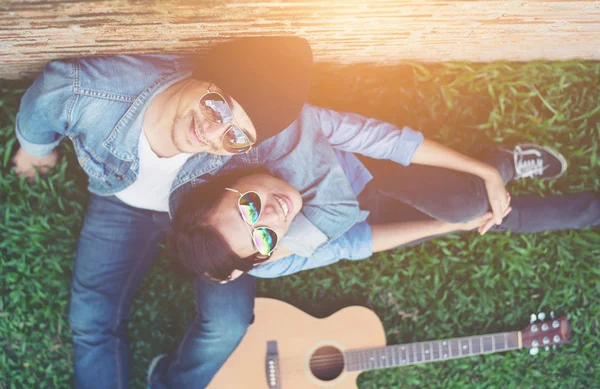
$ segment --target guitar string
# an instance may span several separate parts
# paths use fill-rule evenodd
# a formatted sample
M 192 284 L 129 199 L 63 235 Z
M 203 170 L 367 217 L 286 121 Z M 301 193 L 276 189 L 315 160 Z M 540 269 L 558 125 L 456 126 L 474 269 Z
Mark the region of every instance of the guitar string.
M 355 356 L 354 361 L 351 362 L 346 359 L 338 354 L 327 354 L 311 358 L 309 362 L 310 366 L 316 366 L 329 364 L 340 361 L 344 362 L 345 361 L 349 364 L 354 364 L 361 363 L 361 364 L 374 362 L 380 358 L 373 360 L 369 359 L 367 362 L 359 361 L 356 358 L 359 356 Z M 421 359 L 420 361 L 415 360 L 412 362 L 430 361 L 434 359 L 445 359 L 447 358 L 436 357 L 438 358 L 422 359 L 423 355 L 431 355 L 429 354 L 420 354 L 411 354 L 411 357 L 414 356 Z M 280 361 L 288 361 L 292 359 L 298 359 L 296 358 L 288 358 L 281 358 Z M 392 360 L 392 358 L 381 359 L 385 361 Z M 475 353 L 470 355 L 462 355 L 467 356 L 476 355 Z M 364 358 L 367 356 L 363 355 L 361 356 Z
M 385 368 L 400 367 L 420 363 L 435 362 L 464 357 L 475 356 L 485 354 L 486 353 L 473 353 L 466 355 L 457 355 L 450 357 L 442 358 L 444 357 L 429 358 L 423 357 L 432 354 L 423 354 L 419 353 L 412 355 L 416 358 L 407 358 L 405 363 L 393 362 L 389 364 L 390 359 L 389 358 L 381 360 L 377 359 L 360 360 L 355 358 L 354 360 L 348 361 L 338 355 L 328 356 L 323 356 L 319 361 L 315 362 L 313 361 L 309 362 L 309 366 L 312 370 L 325 368 L 333 365 L 341 363 L 345 371 L 363 371 L 381 368 Z M 496 351 L 508 351 L 518 349 L 513 347 L 512 349 L 498 350 Z M 303 367 L 302 371 L 306 371 Z M 289 372 L 294 372 L 295 369 Z M 352 370 L 347 369 L 352 368 Z
M 451 357 L 443 358 L 438 357 L 434 359 L 424 359 L 423 356 L 427 355 L 431 356 L 433 354 L 423 354 L 418 349 L 411 352 L 411 358 L 407 357 L 408 363 L 401 364 L 395 363 L 389 366 L 373 366 L 378 360 L 370 360 L 365 361 L 357 360 L 357 357 L 368 357 L 364 354 L 360 355 L 354 355 L 354 361 L 345 361 L 342 354 L 325 354 L 311 358 L 308 368 L 312 370 L 314 376 L 314 370 L 325 368 L 335 363 L 342 363 L 344 372 L 355 372 L 386 368 L 399 367 L 420 363 L 434 362 L 463 357 L 474 356 L 484 354 L 487 352 L 470 353 L 467 355 L 455 355 Z M 303 363 L 297 363 L 292 370 L 283 369 L 287 375 L 293 375 L 300 374 L 304 375 L 308 374 L 306 367 Z M 302 359 L 297 357 L 281 358 L 281 361 L 288 361 Z M 518 349 L 518 347 L 508 347 L 502 350 L 494 350 L 497 351 L 508 351 Z M 353 370 L 348 370 L 349 366 Z M 388 357 L 385 362 L 389 361 Z
M 420 362 L 434 362 L 439 360 L 431 360 L 427 361 L 413 361 L 406 364 L 398 364 L 387 366 L 362 366 L 369 363 L 343 363 L 343 371 L 347 372 L 355 372 L 385 368 L 400 367 Z M 301 364 L 296 364 L 294 369 L 289 370 L 285 368 L 281 369 L 287 375 L 292 375 L 301 374 L 305 375 L 309 373 L 306 369 L 305 365 Z M 323 362 L 316 364 L 309 364 L 310 370 L 313 371 L 314 376 L 314 370 L 321 369 L 327 367 L 332 363 L 329 362 Z M 343 362 L 343 358 L 338 357 L 337 360 Z M 349 365 L 352 365 L 352 370 L 348 370 Z M 288 358 L 289 360 L 293 358 Z
M 312 357 L 310 361 L 317 360 L 323 360 L 333 358 L 344 359 L 342 353 L 337 353 L 333 354 L 324 354 L 317 356 Z M 419 350 L 415 352 L 411 350 L 410 353 L 403 352 L 409 358 L 414 356 L 419 357 L 434 355 L 438 354 L 438 358 L 443 358 L 439 356 L 439 351 L 435 350 L 431 353 L 424 353 Z M 456 355 L 459 356 L 463 356 L 476 355 L 481 352 L 469 352 L 469 355 Z M 366 357 L 364 352 L 361 354 L 353 354 L 356 356 Z M 392 358 L 388 358 L 388 356 L 384 354 L 385 358 L 383 359 L 397 359 L 393 355 Z M 389 348 L 389 351 L 393 353 L 395 351 Z M 352 352 L 357 353 L 357 350 Z M 382 351 L 378 350 L 377 353 Z M 503 351 L 501 350 L 495 350 L 498 351 Z M 400 354 L 397 355 L 400 357 Z
M 312 357 L 309 362 L 310 366 L 317 366 L 346 361 L 346 364 L 351 364 L 355 365 L 360 364 L 372 364 L 382 360 L 385 363 L 390 360 L 394 361 L 401 358 L 399 354 L 397 359 L 395 356 L 382 358 L 377 358 L 373 359 L 369 356 L 364 354 L 354 355 L 353 362 L 346 359 L 340 354 L 323 354 L 323 355 Z M 459 357 L 465 357 L 485 354 L 485 352 L 470 352 L 467 354 L 460 354 L 460 352 L 450 357 L 442 357 L 437 351 L 433 353 L 423 353 L 419 351 L 406 354 L 406 358 L 404 358 L 408 363 L 427 362 Z M 391 362 L 395 365 L 398 366 L 406 365 L 406 363 Z M 281 361 L 291 360 L 296 358 L 282 358 Z M 508 351 L 513 348 L 507 348 L 502 350 L 493 350 L 496 351 Z M 367 361 L 361 360 L 358 358 L 367 358 Z
M 449 357 L 444 357 L 436 350 L 432 353 L 424 353 L 419 350 L 416 352 L 405 353 L 406 358 L 402 358 L 407 360 L 414 359 L 412 360 L 421 359 L 416 362 L 424 361 L 429 361 L 433 359 L 447 359 Z M 342 355 L 337 353 L 335 354 L 323 354 L 319 356 L 312 357 L 309 361 L 320 361 L 345 359 Z M 508 351 L 514 349 L 507 346 L 507 348 L 485 351 L 469 352 L 465 354 L 461 354 L 460 351 L 451 357 L 469 356 L 473 356 L 493 351 Z M 386 355 L 383 356 L 386 358 L 376 358 L 376 360 L 391 360 L 399 359 L 400 355 L 399 354 L 397 359 L 394 355 L 390 358 Z M 360 357 L 365 358 L 372 358 L 364 354 L 354 354 L 355 359 Z M 430 358 L 426 358 L 428 355 Z M 430 357 L 434 355 L 434 358 Z
M 426 362 L 434 362 L 457 358 L 464 357 L 475 356 L 481 354 L 459 355 L 447 358 L 442 358 L 414 360 L 402 364 L 394 363 L 391 365 L 385 365 L 371 366 L 376 364 L 377 360 L 359 361 L 355 360 L 351 362 L 345 362 L 342 356 L 331 354 L 328 355 L 324 355 L 318 363 L 313 363 L 309 362 L 309 367 L 311 370 L 320 369 L 330 366 L 335 362 L 341 362 L 343 366 L 343 371 L 348 372 L 354 372 L 363 371 L 386 368 L 399 367 Z M 296 368 L 292 369 L 293 370 L 282 369 L 287 374 L 293 375 L 298 373 L 307 374 L 305 365 L 301 364 L 296 364 Z M 297 360 L 301 358 L 289 358 L 282 359 L 288 361 L 293 359 Z M 415 354 L 415 356 L 422 356 L 428 354 L 422 354 Z M 499 351 L 509 351 L 510 349 L 498 350 Z M 353 370 L 347 370 L 350 366 Z M 329 359 L 329 361 L 325 361 L 324 359 Z M 302 366 L 301 369 L 297 367 Z
M 377 361 L 386 361 L 398 359 L 394 357 L 392 358 L 376 358 L 372 360 L 370 357 L 364 355 L 360 356 L 355 356 L 354 360 L 355 361 L 351 362 L 344 358 L 338 355 L 332 354 L 327 356 L 315 357 L 311 358 L 309 362 L 311 366 L 315 365 L 332 363 L 340 360 L 343 361 L 345 360 L 349 363 L 371 363 Z M 410 358 L 408 357 L 403 359 L 408 360 L 413 359 L 413 362 L 429 361 L 447 359 L 442 357 L 428 358 L 423 358 L 423 356 L 428 356 L 432 354 L 420 354 L 411 354 Z M 367 362 L 359 361 L 358 362 L 357 358 L 369 358 Z M 478 354 L 473 353 L 469 355 L 459 355 L 464 357 L 476 355 Z M 414 356 L 415 358 L 411 358 Z
M 318 356 L 313 357 L 309 360 L 314 361 L 322 361 L 336 359 L 340 359 L 344 360 L 344 357 L 340 354 L 325 354 Z M 411 359 L 411 357 L 421 357 L 425 356 L 434 355 L 438 353 L 429 354 L 431 353 L 423 353 L 419 351 L 419 352 L 407 354 L 407 359 Z M 364 357 L 371 358 L 364 354 L 355 354 L 354 357 Z M 468 355 L 456 355 L 459 356 L 464 356 L 477 355 L 477 353 L 471 353 Z M 384 360 L 396 359 L 396 357 L 389 358 L 385 356 Z M 436 358 L 444 358 L 439 356 Z M 284 358 L 280 360 L 286 360 Z M 497 350 L 500 351 L 502 350 Z
M 424 355 L 433 355 L 438 354 L 438 358 L 442 359 L 443 357 L 440 356 L 438 350 L 435 350 L 431 353 L 424 353 L 419 349 L 413 350 L 408 347 L 404 353 L 407 355 L 407 359 L 410 359 L 410 357 L 421 357 L 422 360 Z M 475 352 L 469 351 L 468 355 L 460 354 L 460 347 L 456 356 L 465 356 L 476 355 L 484 353 L 491 351 L 501 351 L 513 349 L 509 345 L 505 345 L 504 349 L 499 349 L 486 351 L 479 351 Z M 337 353 L 335 354 L 324 354 L 320 356 L 315 356 L 311 358 L 311 361 L 314 360 L 326 359 L 330 358 L 335 357 L 343 359 L 342 353 Z M 367 348 L 359 355 L 365 357 L 364 353 L 373 352 L 380 352 L 384 349 L 377 349 L 369 352 Z M 457 349 L 453 348 L 448 350 L 449 352 Z M 355 350 L 354 353 L 359 353 L 362 351 Z M 484 344 L 484 350 L 486 346 L 489 346 L 489 344 Z M 388 347 L 398 347 L 398 345 L 393 346 L 385 346 Z M 394 350 L 390 348 L 389 351 L 393 352 Z
M 443 358 L 436 349 L 433 353 L 423 353 L 418 349 L 413 350 L 407 349 L 410 355 L 406 354 L 406 359 L 407 363 L 392 362 L 392 366 L 386 366 L 390 358 L 378 358 L 370 359 L 372 357 L 364 354 L 370 352 L 365 349 L 362 354 L 355 354 L 352 361 L 345 360 L 344 356 L 340 353 L 330 354 L 326 354 L 312 357 L 309 362 L 309 366 L 315 368 L 322 368 L 335 363 L 342 363 L 346 370 L 349 366 L 363 370 L 367 370 L 377 368 L 404 366 L 411 364 L 418 363 L 440 361 L 461 357 L 465 357 L 478 355 L 487 353 L 485 351 L 473 352 L 471 351 L 466 354 L 461 354 L 459 349 L 457 355 Z M 509 346 L 501 350 L 493 350 L 496 351 L 509 351 L 517 348 L 511 348 L 508 344 L 504 346 Z M 282 361 L 288 361 L 292 359 L 299 359 L 296 357 L 279 359 Z M 369 365 L 378 364 L 383 363 L 385 366 L 370 367 Z M 379 352 L 389 346 L 385 346 L 384 348 L 371 351 Z M 392 354 L 392 361 L 397 360 Z M 488 343 L 486 338 L 483 343 Z M 431 357 L 437 354 L 437 357 L 433 358 Z M 353 353 L 362 352 L 357 350 Z M 390 347 L 397 347 L 397 344 Z M 393 353 L 394 349 L 389 349 Z M 484 348 L 489 344 L 485 344 Z M 398 361 L 400 356 L 398 353 Z
M 303 362 L 298 364 L 298 360 L 304 360 L 304 357 L 293 357 L 281 358 L 280 361 L 287 362 L 295 361 L 293 369 L 282 369 L 287 376 L 291 376 L 300 375 L 305 376 L 309 374 L 315 375 L 315 371 L 330 367 L 335 363 L 342 364 L 343 369 L 340 371 L 340 375 L 344 372 L 349 373 L 353 373 L 378 369 L 400 367 L 421 363 L 435 362 L 464 357 L 480 355 L 496 351 L 508 351 L 518 349 L 518 347 L 512 347 L 506 344 L 504 349 L 500 350 L 495 350 L 483 351 L 488 342 L 484 341 L 485 344 L 483 349 L 476 352 L 471 351 L 467 354 L 460 355 L 460 348 L 458 354 L 443 358 L 436 349 L 433 353 L 423 353 L 418 349 L 413 350 L 407 349 L 410 355 L 405 352 L 407 363 L 392 362 L 392 364 L 388 365 L 390 360 L 395 361 L 396 359 L 392 353 L 392 358 L 387 357 L 384 359 L 377 358 L 370 360 L 369 352 L 379 352 L 388 347 L 398 347 L 399 345 L 388 346 L 370 351 L 363 349 L 365 351 L 353 350 L 352 361 L 348 358 L 344 358 L 343 352 L 332 354 L 324 354 L 312 357 L 307 367 Z M 389 350 L 393 352 L 394 350 L 390 348 Z
M 378 363 L 387 364 L 391 360 L 393 365 L 398 366 L 405 365 L 406 363 L 395 362 L 396 358 L 379 358 L 371 359 L 367 356 L 356 357 L 351 361 L 339 356 L 332 355 L 332 356 L 317 358 L 311 358 L 310 363 L 309 361 L 310 366 L 316 366 L 332 364 L 341 361 L 346 365 L 351 364 L 355 365 L 358 364 L 367 364 Z M 426 357 L 432 354 L 413 354 L 408 358 L 402 358 L 410 363 L 421 362 L 425 362 L 449 359 L 449 358 L 440 357 L 428 358 Z M 474 353 L 473 353 L 468 355 L 457 355 L 456 357 L 464 356 L 465 357 L 479 355 Z M 362 357 L 367 359 L 365 362 L 357 359 Z

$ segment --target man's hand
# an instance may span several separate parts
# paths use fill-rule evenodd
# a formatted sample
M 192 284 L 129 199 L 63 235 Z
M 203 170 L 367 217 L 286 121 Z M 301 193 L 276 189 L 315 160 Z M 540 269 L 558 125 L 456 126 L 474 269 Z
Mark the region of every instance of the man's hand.
M 45 174 L 50 169 L 54 168 L 58 160 L 58 152 L 54 149 L 47 157 L 39 158 L 30 155 L 22 148 L 20 148 L 11 161 L 15 164 L 14 170 L 17 175 L 27 177 L 29 181 L 32 181 L 35 177 L 36 168 L 39 168 L 40 174 Z
M 502 177 L 497 170 L 493 169 L 490 174 L 483 177 L 487 193 L 491 211 L 492 211 L 494 224 L 500 225 L 504 216 L 504 211 L 510 206 L 510 195 L 506 190 Z

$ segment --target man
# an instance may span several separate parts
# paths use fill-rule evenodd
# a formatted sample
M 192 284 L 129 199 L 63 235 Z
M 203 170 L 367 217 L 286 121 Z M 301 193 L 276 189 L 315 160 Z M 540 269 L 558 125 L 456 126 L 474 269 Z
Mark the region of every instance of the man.
M 156 256 L 158 240 L 170 226 L 170 216 L 184 189 L 202 184 L 224 169 L 265 165 L 270 170 L 291 177 L 290 183 L 303 194 L 304 206 L 280 244 L 278 255 L 296 254 L 309 257 L 318 247 L 342 235 L 363 216 L 340 165 L 329 163 L 337 158 L 331 147 L 380 159 L 389 159 L 402 164 L 415 163 L 449 168 L 479 176 L 497 224 L 509 204 L 502 178 L 496 169 L 424 139 L 419 132 L 378 121 L 303 104 L 308 89 L 312 59 L 307 42 L 297 38 L 250 38 L 219 45 L 198 63 L 176 56 L 122 56 L 51 63 L 24 96 L 17 120 L 17 135 L 22 147 L 14 158 L 17 173 L 30 176 L 36 167 L 56 163 L 55 147 L 66 134 L 73 142 L 79 163 L 88 175 L 91 196 L 77 250 L 72 289 L 70 319 L 75 345 L 75 379 L 77 388 L 127 388 L 129 368 L 128 349 L 125 333 L 132 296 Z M 225 285 L 216 285 L 201 278 L 195 279 L 198 314 L 177 350 L 155 371 L 152 387 L 204 387 L 240 341 L 253 316 L 254 277 L 242 277 Z M 562 165 L 549 174 L 562 174 Z M 532 174 L 549 175 L 543 171 Z
M 123 56 L 51 62 L 24 95 L 16 123 L 16 131 L 21 146 L 13 160 L 17 174 L 33 177 L 36 167 L 53 167 L 57 159 L 55 148 L 64 136 L 71 138 L 79 162 L 88 176 L 91 195 L 78 245 L 74 270 L 69 321 L 73 332 L 76 388 L 127 388 L 130 368 L 126 330 L 132 296 L 157 255 L 159 238 L 169 226 L 170 198 L 183 185 L 220 167 L 226 158 L 247 152 L 259 142 L 284 129 L 296 118 L 306 98 L 312 66 L 312 55 L 307 42 L 297 37 L 242 39 L 217 46 L 198 62 L 175 56 Z M 239 342 L 253 316 L 253 305 L 238 306 L 236 295 L 254 289 L 254 281 L 243 280 L 228 288 L 215 288 L 212 284 L 196 280 L 198 315 L 173 357 L 168 376 L 156 386 L 203 388 Z

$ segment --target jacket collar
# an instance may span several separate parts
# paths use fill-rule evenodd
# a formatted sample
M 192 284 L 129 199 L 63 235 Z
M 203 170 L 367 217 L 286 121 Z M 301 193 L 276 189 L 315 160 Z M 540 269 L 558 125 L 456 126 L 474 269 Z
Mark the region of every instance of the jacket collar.
M 185 73 L 172 73 L 156 80 L 140 93 L 113 129 L 102 145 L 111 153 L 116 157 L 124 161 L 133 162 L 137 159 L 138 153 L 137 147 L 143 122 L 143 114 L 154 96 L 163 91 L 169 86 L 190 76 L 191 72 Z

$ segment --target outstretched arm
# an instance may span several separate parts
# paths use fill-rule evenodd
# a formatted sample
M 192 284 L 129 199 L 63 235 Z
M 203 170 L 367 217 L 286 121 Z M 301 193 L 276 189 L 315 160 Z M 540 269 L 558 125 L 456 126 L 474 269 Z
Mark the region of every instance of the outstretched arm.
M 248 272 L 254 276 L 262 278 L 273 278 L 293 274 L 297 272 L 332 264 L 342 259 L 358 260 L 370 257 L 373 253 L 387 250 L 423 239 L 456 231 L 466 231 L 478 228 L 481 234 L 481 228 L 493 217 L 490 211 L 477 218 L 465 223 L 449 223 L 437 220 L 402 222 L 379 224 L 371 226 L 366 222 L 358 223 L 342 236 L 320 247 L 309 257 L 304 257 L 297 255 L 290 255 L 283 258 L 273 257 L 267 262 Z
M 391 160 L 405 166 L 409 165 L 414 154 L 423 141 L 423 135 L 419 132 L 407 127 L 401 129 L 390 123 L 352 113 L 345 113 L 306 104 L 307 109 L 311 110 L 318 116 L 321 129 L 331 146 L 339 150 L 360 154 L 375 159 Z
M 492 212 L 487 212 L 482 215 L 470 221 L 462 223 L 449 223 L 439 220 L 431 220 L 377 224 L 371 226 L 372 234 L 372 252 L 374 253 L 391 249 L 423 239 L 456 231 L 467 231 L 477 229 L 480 234 L 486 233 L 482 229 L 488 221 L 492 220 Z M 510 211 L 510 207 L 504 215 L 505 216 Z
M 406 127 L 400 129 L 392 124 L 350 113 L 343 113 L 319 107 L 308 106 L 318 114 L 323 132 L 333 147 L 348 152 L 358 153 L 376 159 L 388 159 L 406 166 L 412 163 L 440 167 L 476 175 L 484 181 L 487 191 L 494 222 L 499 225 L 502 220 L 502 215 L 509 203 L 504 184 L 499 172 L 492 166 L 464 155 L 441 144 L 432 140 L 424 139 L 421 133 Z

